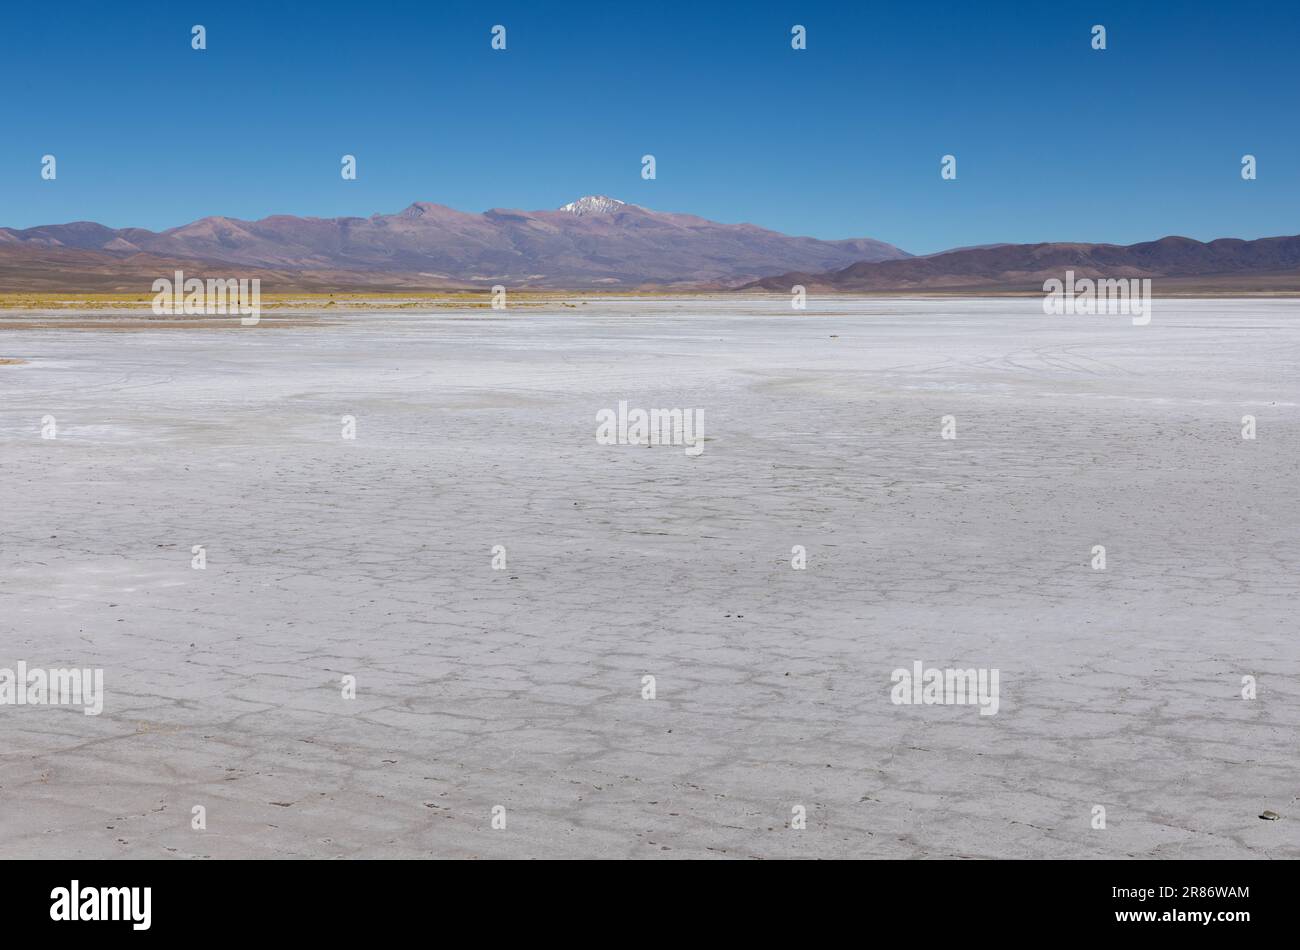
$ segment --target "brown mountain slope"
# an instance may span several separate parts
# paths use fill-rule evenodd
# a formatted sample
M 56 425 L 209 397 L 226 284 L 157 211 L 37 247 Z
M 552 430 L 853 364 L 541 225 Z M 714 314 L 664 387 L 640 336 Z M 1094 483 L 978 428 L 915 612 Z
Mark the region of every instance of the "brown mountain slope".
M 0 293 L 31 292 L 58 293 L 136 293 L 151 298 L 153 280 L 162 277 L 171 278 L 176 270 L 182 270 L 187 277 L 233 277 L 260 278 L 265 294 L 300 291 L 441 290 L 465 285 L 413 275 L 332 270 L 294 271 L 216 264 L 204 261 L 166 258 L 137 252 L 125 255 L 63 247 L 33 246 L 0 242 Z
M 752 282 L 741 289 L 787 292 L 798 283 L 810 290 L 849 292 L 1040 292 L 1046 278 L 1062 278 L 1067 270 L 1073 270 L 1078 278 L 1154 278 L 1167 290 L 1266 292 L 1300 291 L 1300 235 L 1252 240 L 1220 239 L 1206 243 L 1176 236 L 1127 246 L 1106 244 L 1052 243 L 980 247 L 903 260 L 864 262 L 828 272 L 797 271 Z

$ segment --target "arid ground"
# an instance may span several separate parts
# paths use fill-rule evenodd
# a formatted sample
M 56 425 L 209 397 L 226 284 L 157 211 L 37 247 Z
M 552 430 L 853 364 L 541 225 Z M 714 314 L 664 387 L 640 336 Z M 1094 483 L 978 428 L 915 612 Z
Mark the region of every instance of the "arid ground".
M 63 706 L 0 706 L 0 857 L 1300 857 L 1300 301 L 1158 301 L 1149 327 L 1118 317 L 1046 317 L 1038 300 L 815 300 L 796 313 L 786 297 L 595 301 L 574 306 L 333 314 L 282 322 L 120 327 L 114 315 L 4 313 L 0 362 L 0 666 L 103 668 L 104 713 Z M 1000 710 L 985 717 L 972 705 L 894 705 L 890 673 L 914 664 L 1000 671 Z M 705 450 L 694 459 L 677 446 L 598 445 L 595 414 L 620 404 L 702 412 Z

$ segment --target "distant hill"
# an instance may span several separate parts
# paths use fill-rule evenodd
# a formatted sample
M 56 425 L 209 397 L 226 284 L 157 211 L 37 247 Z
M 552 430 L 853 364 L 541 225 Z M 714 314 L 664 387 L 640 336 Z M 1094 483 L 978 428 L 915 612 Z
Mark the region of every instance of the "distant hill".
M 740 289 L 787 292 L 798 283 L 810 291 L 855 293 L 910 292 L 988 293 L 993 292 L 1041 292 L 1044 280 L 1073 270 L 1078 278 L 1154 278 L 1168 292 L 1300 292 L 1300 235 L 1252 240 L 1226 239 L 1202 242 L 1178 236 L 1131 245 L 1073 243 L 1005 244 L 956 250 L 928 256 L 877 262 L 863 262 L 818 273 L 801 269 L 751 282 Z

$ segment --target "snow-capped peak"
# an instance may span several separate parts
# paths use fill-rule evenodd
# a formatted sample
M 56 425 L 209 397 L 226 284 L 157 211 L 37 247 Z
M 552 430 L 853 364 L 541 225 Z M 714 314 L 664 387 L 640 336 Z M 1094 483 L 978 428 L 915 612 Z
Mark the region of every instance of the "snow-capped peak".
M 562 206 L 557 210 L 579 216 L 594 214 L 607 214 L 617 211 L 625 206 L 625 202 L 602 195 L 585 196 Z

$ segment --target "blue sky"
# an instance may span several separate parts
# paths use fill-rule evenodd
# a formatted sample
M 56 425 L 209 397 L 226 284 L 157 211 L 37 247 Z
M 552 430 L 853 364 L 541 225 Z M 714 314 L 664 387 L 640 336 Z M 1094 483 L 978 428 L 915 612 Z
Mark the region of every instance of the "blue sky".
M 945 2 L 563 3 L 221 2 L 7 4 L 0 39 L 5 81 L 0 106 L 0 225 L 21 227 L 80 219 L 161 229 L 214 213 L 249 219 L 275 213 L 327 216 L 394 212 L 419 199 L 477 212 L 492 207 L 551 208 L 582 194 L 603 193 L 648 206 L 826 238 L 874 236 L 918 253 L 995 241 L 1079 240 L 1129 243 L 1177 233 L 1201 239 L 1300 233 L 1299 3 Z M 345 152 L 358 156 L 358 180 L 342 181 L 338 163 Z M 1239 163 L 1246 152 L 1258 156 L 1259 180 L 1243 182 Z M 792 51 L 788 31 L 797 22 L 808 29 L 808 50 Z M 490 50 L 490 28 L 507 26 L 508 50 Z M 40 180 L 40 158 L 57 156 L 58 180 Z M 208 50 L 190 49 L 190 27 L 207 26 Z M 1091 50 L 1090 28 L 1107 25 L 1108 50 Z M 940 179 L 940 157 L 957 156 L 957 181 Z M 641 180 L 640 157 L 656 155 L 658 179 Z

